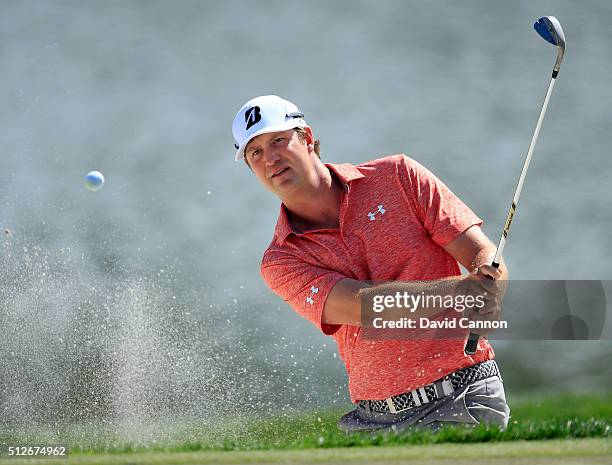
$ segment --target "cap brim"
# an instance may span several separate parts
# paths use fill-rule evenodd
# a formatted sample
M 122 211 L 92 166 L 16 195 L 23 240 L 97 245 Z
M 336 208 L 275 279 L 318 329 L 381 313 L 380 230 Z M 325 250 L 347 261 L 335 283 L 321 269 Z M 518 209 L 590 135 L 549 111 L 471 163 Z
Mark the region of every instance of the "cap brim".
M 243 143 L 236 152 L 235 161 L 238 161 L 244 158 L 244 150 L 250 141 L 254 138 L 262 134 L 284 131 L 295 128 L 300 127 L 306 127 L 306 123 L 303 119 L 299 118 L 300 119 L 294 119 L 286 122 L 282 125 L 266 127 L 254 133 L 247 139 Z

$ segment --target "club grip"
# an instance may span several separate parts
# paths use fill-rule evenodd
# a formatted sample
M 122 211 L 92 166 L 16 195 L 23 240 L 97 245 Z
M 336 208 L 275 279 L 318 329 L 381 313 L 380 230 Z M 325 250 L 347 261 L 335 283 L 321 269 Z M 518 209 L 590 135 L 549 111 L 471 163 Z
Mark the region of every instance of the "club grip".
M 479 340 L 479 335 L 474 333 L 470 333 L 465 346 L 464 352 L 469 355 L 474 355 L 476 352 Z
M 466 343 L 464 350 L 465 354 L 470 355 L 474 355 L 477 350 L 479 339 L 479 335 L 471 332 L 470 333 Z M 495 268 L 499 268 L 500 264 L 494 260 L 491 266 Z M 494 278 L 489 278 L 492 279 Z

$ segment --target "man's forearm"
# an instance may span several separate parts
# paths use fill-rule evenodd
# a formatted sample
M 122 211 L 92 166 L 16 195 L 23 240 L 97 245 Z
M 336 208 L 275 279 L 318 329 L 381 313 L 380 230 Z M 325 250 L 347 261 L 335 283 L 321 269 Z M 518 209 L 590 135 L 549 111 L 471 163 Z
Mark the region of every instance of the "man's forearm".
M 476 271 L 478 268 L 484 265 L 491 265 L 495 256 L 497 248 L 491 243 L 490 246 L 484 247 L 477 252 L 474 257 L 472 261 L 472 268 L 468 271 L 472 272 Z M 508 270 L 502 256 L 499 268 L 502 274 L 502 280 L 506 280 L 509 279 L 509 275 Z
M 385 310 L 409 310 L 411 316 L 415 318 L 430 318 L 443 311 L 449 310 L 444 304 L 447 296 L 454 296 L 457 290 L 457 284 L 461 278 L 457 276 L 437 280 L 421 281 L 388 282 L 361 289 L 359 295 L 362 305 L 362 312 L 372 312 L 370 308 L 363 308 L 364 303 L 370 303 L 375 302 L 377 298 L 381 300 L 386 297 L 395 303 L 391 306 L 385 305 Z

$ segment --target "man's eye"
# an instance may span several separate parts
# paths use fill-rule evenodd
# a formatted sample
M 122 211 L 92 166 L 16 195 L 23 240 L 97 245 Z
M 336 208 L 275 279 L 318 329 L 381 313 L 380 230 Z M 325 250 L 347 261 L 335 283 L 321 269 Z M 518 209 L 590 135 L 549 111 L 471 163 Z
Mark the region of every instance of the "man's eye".
M 256 150 L 252 152 L 251 157 L 255 157 L 260 155 L 260 150 Z
M 279 143 L 283 141 L 284 139 L 283 137 L 279 137 L 275 139 L 274 138 L 274 143 Z

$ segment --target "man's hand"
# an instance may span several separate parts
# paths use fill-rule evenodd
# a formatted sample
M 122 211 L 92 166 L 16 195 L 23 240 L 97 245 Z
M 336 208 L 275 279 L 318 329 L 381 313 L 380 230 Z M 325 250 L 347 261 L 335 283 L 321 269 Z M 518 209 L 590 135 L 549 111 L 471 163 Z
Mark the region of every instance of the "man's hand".
M 467 296 L 470 295 L 479 301 L 484 301 L 484 305 L 480 308 L 474 307 L 467 309 L 464 313 L 466 317 L 473 321 L 500 321 L 502 303 L 507 287 L 507 281 L 502 280 L 503 276 L 502 272 L 498 269 L 489 265 L 482 265 L 473 272 L 461 279 L 457 284 L 455 294 Z M 495 330 L 491 329 L 480 328 L 471 330 L 476 334 L 483 335 L 489 334 Z
M 465 310 L 465 316 L 474 321 L 498 321 L 501 316 L 501 308 L 502 300 L 506 290 L 509 274 L 502 258 L 499 269 L 490 265 L 496 252 L 496 247 L 484 234 L 479 226 L 475 225 L 468 229 L 454 240 L 445 246 L 445 250 L 449 253 L 471 273 L 461 279 L 457 286 L 457 293 L 468 292 L 473 292 L 485 300 L 484 308 Z M 475 329 L 471 331 L 481 335 L 490 333 L 494 330 Z

